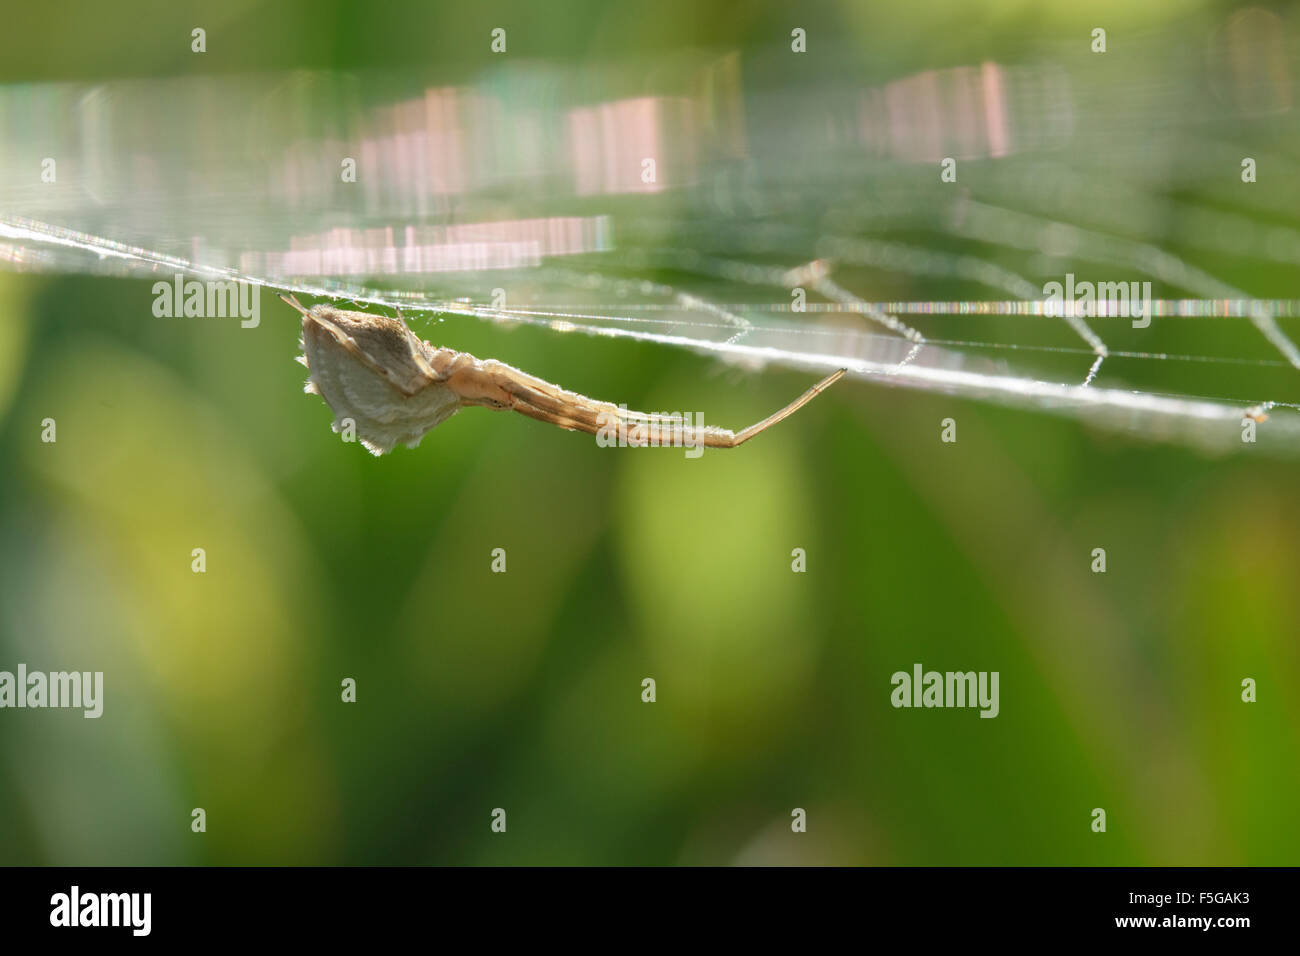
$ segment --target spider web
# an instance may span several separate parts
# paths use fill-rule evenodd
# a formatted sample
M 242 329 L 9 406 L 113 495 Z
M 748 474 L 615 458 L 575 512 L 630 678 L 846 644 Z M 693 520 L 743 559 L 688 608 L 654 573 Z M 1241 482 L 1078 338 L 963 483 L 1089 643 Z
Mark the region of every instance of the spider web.
M 1206 72 L 1204 42 L 1154 34 L 1127 55 L 1109 53 L 1106 70 L 1076 50 L 1040 50 L 1016 66 L 908 73 L 872 88 L 766 82 L 761 58 L 741 90 L 734 55 L 700 54 L 694 72 L 710 78 L 711 97 L 582 99 L 570 68 L 504 70 L 455 88 L 324 74 L 179 80 L 162 89 L 139 83 L 13 87 L 0 90 L 0 263 L 15 270 L 231 280 L 349 302 L 687 349 L 756 371 L 773 365 L 823 373 L 838 368 L 874 385 L 919 389 L 1081 418 L 1097 426 L 1218 451 L 1240 448 L 1244 415 L 1262 422 L 1260 450 L 1287 456 L 1300 448 L 1300 301 L 1289 297 L 1300 256 L 1300 204 L 1289 79 L 1296 55 L 1265 13 L 1215 26 L 1209 42 L 1250 53 Z M 1049 311 L 1043 285 L 1072 275 L 1082 282 L 1151 282 L 1150 327 L 1144 329 L 1100 303 L 1095 314 Z M 634 161 L 645 136 L 656 143 L 665 181 L 649 187 L 607 167 Z M 51 153 L 72 171 L 70 186 L 40 185 L 30 174 Z M 356 154 L 367 175 L 349 191 L 339 184 L 338 157 Z M 484 197 L 507 197 L 530 215 L 507 220 Z M 957 156 L 956 182 L 941 181 L 937 158 Z M 1245 156 L 1268 174 L 1247 185 L 1239 174 Z M 422 88 L 417 96 L 372 91 Z M 584 166 L 595 151 L 607 169 Z M 433 120 L 451 111 L 463 125 Z M 1240 65 L 1265 59 L 1258 75 Z M 401 266 L 422 248 L 419 267 Z
M 1227 450 L 1239 442 L 1243 413 L 1268 415 L 1268 428 L 1300 435 L 1300 404 L 1290 399 L 1296 391 L 1245 390 L 1236 394 L 1196 394 L 1197 365 L 1242 370 L 1248 383 L 1267 378 L 1285 382 L 1297 374 L 1283 337 L 1274 358 L 1117 349 L 1107 326 L 1129 324 L 1128 317 L 1052 317 L 1041 300 L 866 301 L 839 284 L 829 263 L 820 259 L 788 270 L 674 250 L 623 257 L 630 272 L 647 261 L 668 261 L 682 269 L 687 259 L 708 275 L 724 275 L 744 291 L 805 284 L 831 301 L 794 306 L 787 297 L 774 301 L 722 301 L 669 284 L 571 268 L 543 267 L 515 277 L 505 273 L 493 279 L 506 285 L 527 283 L 533 300 L 527 306 L 495 307 L 468 294 L 439 299 L 404 290 L 344 282 L 298 283 L 198 265 L 192 261 L 32 221 L 0 220 L 1 255 L 24 266 L 126 275 L 183 273 L 201 279 L 232 280 L 362 305 L 465 316 L 491 322 L 540 326 L 560 334 L 584 334 L 643 341 L 700 352 L 756 371 L 770 365 L 824 372 L 843 367 L 853 376 L 880 385 L 914 388 L 1084 418 L 1099 425 L 1152 438 Z M 1271 346 L 1280 333 L 1276 320 L 1300 315 L 1300 300 L 1216 299 L 1156 299 L 1150 304 L 1154 322 L 1228 324 L 1232 338 L 1257 336 Z M 1123 365 L 1131 377 L 1153 364 L 1187 367 L 1187 391 L 1103 384 L 1109 366 Z M 918 254 L 912 265 L 974 268 L 974 261 L 879 244 L 872 248 L 890 254 Z M 1074 380 L 1048 378 L 1031 370 L 1044 364 L 1074 371 Z M 463 277 L 466 293 L 481 286 L 481 277 Z M 444 276 L 440 285 L 455 286 L 456 276 Z M 77 264 L 77 251 L 96 258 Z M 1292 451 L 1269 443 L 1275 453 Z

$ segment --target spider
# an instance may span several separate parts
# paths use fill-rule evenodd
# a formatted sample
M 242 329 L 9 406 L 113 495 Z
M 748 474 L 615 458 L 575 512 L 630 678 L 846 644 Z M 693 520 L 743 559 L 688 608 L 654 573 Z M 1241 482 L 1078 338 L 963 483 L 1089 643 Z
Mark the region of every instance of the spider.
M 427 433 L 466 405 L 513 411 L 567 429 L 597 435 L 614 424 L 626 429 L 627 445 L 665 445 L 728 448 L 736 447 L 797 411 L 841 377 L 846 369 L 836 370 L 781 410 L 739 432 L 708 426 L 685 424 L 681 419 L 634 412 L 566 390 L 500 362 L 434 346 L 418 338 L 400 318 L 343 310 L 324 303 L 305 309 L 294 296 L 280 295 L 283 300 L 302 314 L 302 355 L 297 358 L 311 373 L 304 390 L 321 396 L 335 414 L 334 430 L 339 431 L 345 419 L 353 419 L 361 443 L 376 456 L 387 453 L 400 443 L 414 449 Z

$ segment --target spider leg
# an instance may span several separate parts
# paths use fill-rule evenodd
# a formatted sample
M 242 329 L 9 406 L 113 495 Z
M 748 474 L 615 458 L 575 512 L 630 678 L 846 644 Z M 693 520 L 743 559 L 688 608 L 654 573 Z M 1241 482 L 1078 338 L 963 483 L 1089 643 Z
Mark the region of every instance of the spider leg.
M 595 435 L 596 430 L 587 426 L 585 422 L 580 422 L 551 411 L 534 406 L 524 402 L 520 402 L 512 406 L 513 410 L 536 420 L 544 422 L 572 431 L 580 431 Z
M 622 437 L 628 446 L 684 447 L 708 443 L 706 436 L 719 430 L 685 426 L 680 419 L 663 418 L 632 412 L 624 413 L 616 407 L 605 403 L 592 403 L 588 405 L 570 405 L 563 411 L 537 404 L 516 396 L 510 409 L 532 418 L 569 430 L 598 435 L 603 429 L 618 434 L 621 425 Z M 602 410 L 592 413 L 592 406 L 605 406 Z
M 562 419 L 571 423 L 560 426 L 596 435 L 602 426 L 617 421 L 619 409 L 611 403 L 595 400 L 563 389 L 550 383 L 498 362 L 490 360 L 482 363 L 482 369 L 506 400 L 506 407 L 541 420 L 557 424 L 552 418 Z
M 297 300 L 295 295 L 287 295 L 283 293 L 276 293 L 281 299 L 304 315 L 308 315 L 308 310 Z
M 595 435 L 603 428 L 621 427 L 629 445 L 736 447 L 797 411 L 844 375 L 845 369 L 838 370 L 813 386 L 797 399 L 767 418 L 737 433 L 712 426 L 687 425 L 680 419 L 623 410 L 611 404 L 576 394 L 497 362 L 485 362 L 483 369 L 508 400 L 506 407 L 538 420 Z
M 830 386 L 845 374 L 846 369 L 841 368 L 811 387 L 801 396 L 782 409 L 767 418 L 736 433 L 732 444 L 724 447 L 737 446 L 793 414 Z
M 498 362 L 490 360 L 480 364 L 503 402 L 489 407 L 505 407 L 538 420 L 597 436 L 604 430 L 621 431 L 629 444 L 659 444 L 667 434 L 670 444 L 681 444 L 680 437 L 675 443 L 670 438 L 675 434 L 685 436 L 681 421 L 624 410 L 612 404 L 577 394 Z

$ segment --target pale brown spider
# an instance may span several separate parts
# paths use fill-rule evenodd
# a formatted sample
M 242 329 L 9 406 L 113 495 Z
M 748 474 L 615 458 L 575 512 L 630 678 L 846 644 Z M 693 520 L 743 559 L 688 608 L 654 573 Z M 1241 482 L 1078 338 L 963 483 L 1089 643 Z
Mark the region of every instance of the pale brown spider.
M 465 406 L 508 409 L 560 427 L 596 435 L 616 424 L 624 429 L 628 445 L 662 445 L 727 448 L 738 446 L 798 410 L 842 376 L 846 369 L 835 371 L 775 414 L 739 432 L 635 412 L 574 393 L 495 360 L 482 360 L 452 349 L 435 347 L 415 336 L 400 318 L 343 310 L 324 303 L 305 309 L 294 296 L 280 296 L 302 314 L 302 362 L 311 372 L 305 391 L 321 395 L 334 413 L 337 432 L 349 418 L 355 423 L 357 437 L 374 455 L 384 454 L 400 443 L 414 448 L 425 434 Z

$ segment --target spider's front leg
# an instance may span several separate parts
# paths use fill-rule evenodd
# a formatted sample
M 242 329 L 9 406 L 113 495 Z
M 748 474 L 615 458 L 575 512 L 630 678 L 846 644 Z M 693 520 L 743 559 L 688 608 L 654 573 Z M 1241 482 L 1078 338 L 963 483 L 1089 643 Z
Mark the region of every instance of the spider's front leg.
M 570 430 L 576 430 L 595 435 L 603 425 L 617 418 L 619 411 L 616 406 L 567 391 L 551 383 L 494 360 L 479 363 L 480 372 L 491 384 L 493 394 L 505 396 L 504 406 L 532 418 Z

